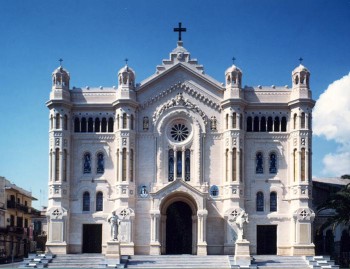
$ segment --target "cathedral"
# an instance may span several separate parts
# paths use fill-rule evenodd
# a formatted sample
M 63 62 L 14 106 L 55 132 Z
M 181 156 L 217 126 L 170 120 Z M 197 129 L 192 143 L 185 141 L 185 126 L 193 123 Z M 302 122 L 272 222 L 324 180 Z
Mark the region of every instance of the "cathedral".
M 203 67 L 184 47 L 180 37 L 175 49 L 156 68 L 156 73 L 136 85 L 136 72 L 127 64 L 120 69 L 116 77 L 117 86 L 101 87 L 70 88 L 70 73 L 60 65 L 52 74 L 52 87 L 49 100 L 46 104 L 49 110 L 49 160 L 48 237 L 46 248 L 54 254 L 77 253 L 106 253 L 107 242 L 111 239 L 111 226 L 108 220 L 112 214 L 118 217 L 117 237 L 122 255 L 144 254 L 149 255 L 174 254 L 209 255 L 218 254 L 233 255 L 238 234 L 236 219 L 243 212 L 247 214 L 249 221 L 245 226 L 244 237 L 249 241 L 251 254 L 296 255 L 313 255 L 312 225 L 315 215 L 311 208 L 312 109 L 315 103 L 312 99 L 309 83 L 310 72 L 301 64 L 292 71 L 292 86 L 242 86 L 243 72 L 233 64 L 222 73 L 226 83 L 221 83 L 206 74 Z

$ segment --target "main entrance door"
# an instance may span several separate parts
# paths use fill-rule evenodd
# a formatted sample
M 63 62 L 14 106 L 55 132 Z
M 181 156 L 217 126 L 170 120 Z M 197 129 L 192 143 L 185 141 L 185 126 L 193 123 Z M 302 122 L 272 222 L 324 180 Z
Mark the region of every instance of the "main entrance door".
M 166 214 L 167 215 L 166 222 L 166 254 L 192 254 L 192 211 L 190 207 L 186 202 L 178 201 L 171 204 L 167 209 Z
M 277 253 L 277 225 L 258 225 L 257 228 L 257 255 L 276 255 Z
M 83 227 L 83 245 L 82 252 L 85 253 L 101 253 L 102 251 L 102 224 L 84 224 Z

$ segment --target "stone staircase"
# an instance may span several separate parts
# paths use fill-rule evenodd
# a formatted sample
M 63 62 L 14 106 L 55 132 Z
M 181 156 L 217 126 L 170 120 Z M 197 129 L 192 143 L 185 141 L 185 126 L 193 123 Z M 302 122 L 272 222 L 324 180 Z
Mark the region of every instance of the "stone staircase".
M 135 255 L 129 257 L 126 267 L 127 268 L 141 269 L 142 268 L 219 268 L 226 269 L 231 268 L 230 265 L 228 256 L 222 255 L 194 256 L 196 255 L 165 255 L 161 256 L 139 255 Z
M 311 267 L 310 268 L 329 269 L 339 269 L 339 265 L 335 265 L 335 263 L 332 259 L 331 261 L 329 256 L 306 256 L 305 259 Z
M 285 256 L 265 255 L 255 255 L 253 256 L 252 265 L 256 265 L 258 269 L 305 269 L 312 268 L 309 264 L 305 259 L 304 257 L 294 256 Z
M 106 263 L 105 256 L 102 254 L 88 253 L 90 254 L 87 253 L 83 254 L 69 254 L 61 255 L 57 254 L 55 259 L 53 259 L 51 263 L 49 263 L 47 267 L 50 268 L 106 268 Z

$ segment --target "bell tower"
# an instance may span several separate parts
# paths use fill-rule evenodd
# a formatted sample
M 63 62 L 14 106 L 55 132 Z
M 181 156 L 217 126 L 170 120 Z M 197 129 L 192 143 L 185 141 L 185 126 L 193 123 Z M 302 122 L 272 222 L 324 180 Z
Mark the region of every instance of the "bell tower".
M 49 199 L 47 215 L 48 217 L 48 240 L 46 246 L 48 251 L 59 253 L 67 253 L 67 233 L 69 229 L 67 209 L 69 208 L 70 176 L 70 161 L 71 143 L 70 139 L 71 135 L 71 106 L 69 86 L 70 79 L 70 75 L 62 66 L 62 60 L 60 60 L 60 65 L 52 74 L 52 89 L 50 95 L 50 99 L 46 104 L 50 111 L 49 122 Z

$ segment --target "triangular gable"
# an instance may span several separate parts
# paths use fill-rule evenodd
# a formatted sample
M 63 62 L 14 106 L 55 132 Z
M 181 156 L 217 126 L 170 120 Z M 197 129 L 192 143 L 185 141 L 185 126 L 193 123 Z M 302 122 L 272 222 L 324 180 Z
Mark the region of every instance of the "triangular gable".
M 184 181 L 180 179 L 176 179 L 176 180 L 157 191 L 152 193 L 152 192 L 149 194 L 155 198 L 160 198 L 177 191 L 182 191 L 188 193 L 193 195 L 191 196 L 195 196 L 203 198 L 206 196 L 206 193 L 203 193 Z

